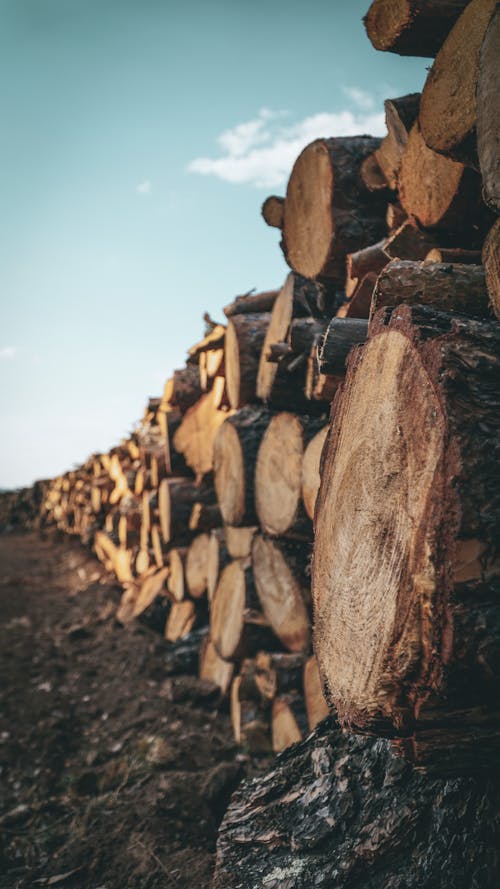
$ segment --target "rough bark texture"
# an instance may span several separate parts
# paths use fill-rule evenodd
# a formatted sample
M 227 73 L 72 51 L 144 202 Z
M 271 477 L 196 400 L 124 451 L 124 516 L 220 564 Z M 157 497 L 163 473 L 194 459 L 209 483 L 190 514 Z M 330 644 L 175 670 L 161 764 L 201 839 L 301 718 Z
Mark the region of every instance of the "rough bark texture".
M 495 222 L 488 235 L 483 246 L 483 262 L 485 270 L 487 287 L 493 311 L 497 319 L 500 320 L 500 219 Z
M 357 286 L 368 272 L 375 272 L 378 274 L 384 267 L 388 263 L 389 259 L 384 249 L 386 241 L 382 240 L 363 249 L 347 256 L 346 270 L 347 272 L 345 292 L 347 297 L 351 297 L 355 291 Z
M 372 324 L 368 344 L 353 354 L 342 398 L 335 404 L 335 420 L 324 452 L 321 488 L 316 506 L 313 587 L 315 614 L 315 647 L 324 684 L 344 723 L 362 730 L 399 738 L 405 753 L 419 763 L 456 772 L 487 768 L 498 759 L 500 723 L 497 688 L 500 677 L 500 496 L 498 492 L 498 451 L 500 440 L 500 326 L 440 312 L 425 306 L 381 310 Z
M 201 386 L 199 374 L 199 367 L 195 364 L 189 364 L 185 368 L 174 371 L 172 378 L 166 383 L 164 397 L 167 402 L 174 407 L 177 407 L 183 414 L 189 408 L 196 403 L 203 393 Z
M 236 297 L 234 301 L 228 305 L 223 310 L 227 318 L 240 314 L 247 314 L 264 313 L 272 311 L 273 306 L 280 290 L 273 290 L 257 293 L 250 293 Z
M 499 784 L 475 779 L 431 780 L 393 755 L 387 742 L 341 734 L 332 717 L 319 725 L 312 737 L 279 755 L 272 770 L 259 779 L 242 783 L 234 795 L 220 829 L 213 889 L 313 889 L 446 889 L 497 889 L 499 874 L 500 827 L 498 818 Z
M 335 318 L 329 324 L 320 347 L 318 356 L 321 373 L 341 376 L 345 375 L 347 358 L 352 348 L 362 344 L 366 339 L 368 332 L 368 324 L 367 320 L 357 319 Z
M 364 18 L 364 22 L 368 37 L 375 49 L 392 52 L 404 56 L 434 57 L 456 21 L 467 4 L 468 0 L 410 0 L 374 0 Z
M 481 265 L 454 264 L 437 262 L 418 262 L 393 260 L 378 277 L 373 296 L 371 312 L 372 316 L 380 307 L 404 304 L 419 304 L 428 305 L 441 310 L 464 313 L 474 317 L 486 319 L 491 318 L 491 313 L 484 269 Z
M 265 432 L 274 415 L 271 411 L 265 408 L 247 406 L 229 417 L 219 430 L 214 443 L 214 471 L 215 487 L 224 523 L 234 526 L 247 526 L 257 521 L 254 496 L 254 484 L 255 466 L 258 450 Z
M 254 400 L 256 395 L 257 377 L 261 353 L 271 317 L 269 313 L 234 315 L 229 319 L 226 337 L 226 387 L 230 404 L 233 409 L 240 408 Z
M 499 111 L 500 81 L 500 9 L 498 5 L 484 37 L 480 53 L 478 82 L 477 87 L 477 142 L 479 161 L 483 184 L 483 196 L 486 203 L 500 213 L 500 116 Z
M 364 159 L 378 147 L 380 140 L 366 136 L 317 140 L 306 147 L 297 160 L 290 176 L 285 203 L 283 234 L 286 260 L 293 270 L 309 278 L 333 278 L 343 283 L 345 272 L 345 259 L 346 255 L 380 239 L 385 233 L 385 203 L 368 192 L 360 175 L 360 168 Z
M 467 160 L 475 155 L 475 132 L 477 117 L 476 92 L 481 44 L 496 4 L 494 0 L 472 0 L 467 6 L 440 50 L 429 73 L 422 93 L 419 116 L 422 133 L 427 144 L 433 150 L 461 160 Z

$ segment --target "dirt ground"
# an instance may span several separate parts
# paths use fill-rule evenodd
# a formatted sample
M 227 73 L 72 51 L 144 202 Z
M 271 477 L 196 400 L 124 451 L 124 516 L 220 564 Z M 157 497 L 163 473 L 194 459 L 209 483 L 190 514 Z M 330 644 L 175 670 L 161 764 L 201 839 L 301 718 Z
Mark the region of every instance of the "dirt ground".
M 216 688 L 189 675 L 167 676 L 165 666 L 166 642 L 140 623 L 124 630 L 113 618 L 120 592 L 90 553 L 75 543 L 42 541 L 36 533 L 0 535 L 0 889 L 36 889 L 40 886 L 60 886 L 64 889 L 153 889 L 157 887 L 209 887 L 212 872 L 217 829 L 232 792 L 243 776 L 260 772 L 269 762 L 247 758 L 233 743 L 227 705 L 220 705 Z

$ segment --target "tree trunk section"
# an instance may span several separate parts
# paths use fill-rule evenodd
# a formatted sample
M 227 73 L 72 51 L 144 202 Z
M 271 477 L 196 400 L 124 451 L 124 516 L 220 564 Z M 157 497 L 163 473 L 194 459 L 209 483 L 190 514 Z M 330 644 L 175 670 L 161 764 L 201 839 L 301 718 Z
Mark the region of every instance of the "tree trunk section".
M 251 293 L 236 297 L 234 301 L 222 309 L 227 318 L 240 314 L 259 314 L 271 312 L 275 301 L 279 293 L 278 289 L 259 293 Z
M 363 20 L 367 34 L 374 48 L 378 50 L 392 52 L 404 56 L 434 57 L 467 4 L 468 0 L 428 0 L 424 3 L 413 0 L 374 0 Z
M 483 185 L 483 197 L 486 203 L 498 213 L 500 209 L 500 122 L 498 110 L 500 87 L 500 11 L 498 5 L 486 33 L 481 47 L 477 88 L 477 139 L 479 162 Z
M 491 767 L 498 759 L 500 720 L 497 689 L 500 676 L 500 566 L 498 551 L 500 524 L 497 457 L 500 440 L 500 331 L 499 326 L 440 312 L 426 306 L 402 306 L 377 314 L 367 343 L 351 360 L 342 397 L 335 404 L 334 420 L 324 451 L 321 485 L 316 510 L 313 579 L 315 649 L 329 702 L 336 706 L 343 723 L 358 730 L 400 738 L 403 752 L 420 764 L 463 771 Z
M 398 261 L 394 260 L 379 275 L 373 296 L 371 313 L 372 317 L 379 308 L 404 304 L 415 305 L 422 304 L 446 311 L 463 313 L 473 317 L 485 319 L 491 318 L 491 313 L 484 269 L 481 265 L 454 264 L 435 262 L 427 262 Z
M 338 376 L 344 376 L 346 371 L 346 361 L 352 349 L 364 343 L 368 334 L 368 321 L 361 319 L 333 318 L 329 325 L 319 349 L 319 368 L 322 373 Z
M 253 574 L 248 560 L 236 560 L 227 565 L 220 575 L 219 581 L 211 603 L 210 620 L 210 635 L 217 652 L 224 660 L 237 661 L 253 655 L 260 649 L 270 649 L 278 647 L 274 636 L 260 609 L 260 603 L 254 584 Z
M 210 537 L 207 533 L 203 533 L 196 536 L 190 545 L 187 554 L 185 570 L 186 583 L 190 596 L 194 598 L 199 598 L 203 596 L 207 590 Z
M 257 535 L 254 540 L 252 548 L 252 564 L 255 583 L 262 610 L 269 624 L 285 648 L 292 652 L 305 652 L 309 649 L 311 632 L 308 603 L 310 602 L 310 577 L 308 573 L 310 557 L 310 546 L 277 540 Z
M 233 409 L 238 409 L 255 400 L 259 362 L 266 334 L 271 318 L 269 313 L 234 315 L 229 319 L 226 337 L 226 386 L 229 403 Z
M 283 225 L 284 205 L 284 198 L 275 195 L 271 195 L 262 203 L 261 213 L 263 218 L 267 225 L 275 228 L 282 229 Z

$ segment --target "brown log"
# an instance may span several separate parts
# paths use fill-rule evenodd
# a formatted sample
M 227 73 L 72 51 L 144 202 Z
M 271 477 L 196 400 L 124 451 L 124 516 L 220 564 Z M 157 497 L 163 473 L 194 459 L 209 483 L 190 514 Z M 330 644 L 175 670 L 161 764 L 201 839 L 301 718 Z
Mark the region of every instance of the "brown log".
M 263 753 L 272 751 L 269 715 L 259 702 L 254 700 L 246 700 L 240 697 L 241 676 L 237 676 L 234 680 L 231 689 L 231 718 L 235 742 L 244 746 L 250 753 Z
M 260 609 L 260 603 L 254 584 L 253 574 L 248 560 L 235 560 L 227 565 L 222 572 L 211 603 L 210 620 L 210 636 L 219 655 L 225 660 L 236 661 L 254 654 L 260 649 L 277 648 L 273 635 Z
M 320 372 L 317 356 L 319 344 L 318 342 L 312 349 L 307 363 L 306 382 L 305 390 L 306 398 L 323 403 L 323 405 L 331 403 L 342 380 L 342 376 L 326 375 Z
M 328 889 L 455 889 L 497 889 L 499 872 L 498 837 L 499 786 L 497 780 L 480 778 L 433 779 L 395 757 L 388 742 L 341 733 L 332 717 L 318 727 L 311 737 L 284 752 L 262 776 L 244 781 L 235 791 L 219 831 L 213 889 L 312 889 L 319 886 Z
M 308 732 L 308 726 L 303 697 L 300 692 L 290 693 L 276 697 L 273 702 L 271 724 L 273 750 L 278 754 L 291 745 L 301 741 Z
M 382 140 L 379 147 L 375 150 L 374 155 L 385 179 L 389 187 L 392 192 L 396 191 L 398 187 L 399 172 L 401 160 L 401 149 L 395 141 L 391 133 L 388 133 Z
M 355 253 L 348 254 L 346 262 L 346 280 L 345 293 L 348 298 L 352 297 L 357 287 L 366 274 L 370 272 L 374 272 L 378 274 L 387 264 L 389 259 L 384 249 L 386 241 L 385 239 L 375 244 L 370 245 Z
M 377 159 L 376 152 L 366 157 L 363 161 L 360 168 L 360 175 L 362 180 L 368 191 L 383 193 L 388 196 L 391 192 L 389 186 Z
M 488 205 L 498 213 L 500 209 L 500 125 L 498 109 L 500 90 L 500 67 L 498 62 L 500 55 L 500 10 L 498 6 L 491 20 L 482 44 L 480 54 L 477 87 L 477 143 L 479 162 L 483 185 L 483 198 Z
M 263 202 L 261 209 L 262 216 L 267 225 L 281 229 L 283 226 L 284 204 L 284 198 L 279 196 L 271 195 Z
M 196 623 L 196 611 L 194 602 L 190 600 L 185 600 L 181 602 L 174 602 L 171 607 L 165 629 L 165 639 L 170 642 L 175 642 L 189 635 Z
M 426 262 L 454 263 L 480 265 L 481 263 L 481 250 L 470 250 L 462 248 L 455 248 L 433 247 L 427 254 L 425 258 Z
M 318 664 L 316 657 L 313 654 L 306 662 L 304 666 L 303 680 L 304 698 L 309 728 L 311 731 L 316 727 L 318 723 L 329 715 L 330 711 L 322 690 L 321 681 Z
M 214 402 L 213 389 L 203 396 L 186 412 L 181 423 L 174 436 L 173 445 L 184 457 L 187 463 L 199 479 L 213 469 L 213 442 L 218 429 L 227 417 L 227 411 L 218 409 Z
M 261 699 L 270 702 L 279 695 L 293 691 L 301 691 L 303 684 L 302 677 L 305 661 L 304 653 L 280 653 L 259 652 L 255 659 L 255 684 Z
M 497 455 L 500 438 L 500 329 L 498 325 L 436 311 L 429 306 L 401 306 L 380 312 L 371 327 L 368 343 L 354 354 L 324 452 L 321 485 L 316 508 L 313 583 L 315 622 L 315 648 L 327 696 L 345 724 L 363 730 L 400 738 L 401 749 L 416 762 L 441 767 L 452 757 L 456 771 L 492 766 L 499 756 L 500 724 L 497 689 L 500 676 L 500 561 L 498 557 L 500 514 Z
M 465 162 L 475 157 L 475 133 L 477 118 L 476 90 L 477 86 L 481 45 L 491 17 L 496 5 L 495 0 L 472 0 L 466 7 L 438 53 L 430 70 L 422 93 L 419 116 L 422 133 L 427 145 L 435 151 Z
M 300 539 L 310 539 L 312 534 L 311 522 L 304 509 L 301 499 L 301 471 L 304 448 L 325 422 L 321 419 L 283 412 L 276 415 L 271 421 L 264 435 L 258 452 L 255 470 L 255 505 L 260 524 L 265 532 L 274 536 L 286 535 Z
M 221 691 L 221 695 L 225 697 L 229 690 L 234 672 L 234 664 L 223 660 L 218 654 L 208 635 L 207 635 L 201 647 L 200 652 L 199 675 L 201 679 L 207 680 L 213 682 L 218 685 Z
M 424 3 L 419 0 L 374 0 L 363 20 L 368 37 L 375 49 L 396 53 L 403 56 L 411 56 L 434 57 L 469 0 L 428 0 Z
M 236 297 L 234 301 L 225 307 L 223 310 L 227 318 L 240 314 L 258 314 L 270 312 L 278 295 L 279 290 L 271 290 L 258 293 L 250 293 Z
M 163 395 L 163 400 L 170 405 L 177 408 L 183 413 L 200 399 L 203 393 L 201 387 L 199 373 L 199 367 L 195 364 L 190 364 L 183 368 L 175 371 L 172 377 L 166 382 Z
M 222 525 L 222 517 L 218 504 L 205 504 L 197 501 L 193 506 L 189 520 L 189 530 L 200 533 L 209 531 Z
M 189 546 L 186 559 L 185 572 L 186 583 L 190 596 L 194 598 L 199 598 L 203 596 L 207 590 L 210 536 L 206 533 L 203 533 L 196 536 Z
M 171 598 L 175 602 L 180 602 L 184 600 L 185 594 L 185 565 L 188 551 L 187 547 L 172 547 L 168 554 L 168 574 L 166 583 L 168 592 Z
M 325 319 L 307 318 L 297 318 L 292 321 L 289 330 L 288 341 L 291 354 L 295 356 L 304 354 L 308 357 L 313 347 L 324 334 L 327 328 L 329 322 Z
M 233 409 L 241 408 L 250 402 L 255 400 L 257 380 L 260 356 L 271 317 L 269 313 L 236 315 L 229 318 L 226 339 L 226 387 L 230 404 Z
M 412 129 L 405 149 L 402 156 L 399 180 L 399 195 L 402 206 L 410 216 L 414 216 L 421 225 L 426 228 L 457 232 L 469 231 L 481 225 L 485 216 L 484 207 L 481 200 L 481 177 L 473 170 L 467 168 L 462 164 L 440 155 L 427 146 L 417 122 Z
M 489 232 L 484 244 L 482 257 L 485 270 L 487 287 L 492 308 L 497 319 L 500 320 L 500 220 L 497 220 Z
M 320 463 L 321 455 L 329 426 L 324 426 L 310 441 L 304 451 L 301 476 L 302 494 L 305 510 L 312 521 L 314 518 L 314 511 L 320 483 Z
M 179 543 L 187 543 L 193 535 L 189 527 L 189 522 L 193 507 L 197 503 L 213 504 L 215 500 L 215 490 L 208 480 L 199 486 L 192 479 L 174 478 L 167 478 L 161 482 L 158 491 L 158 509 L 160 525 L 163 539 L 166 544 L 173 540 Z
M 275 414 L 265 408 L 257 408 L 248 406 L 237 412 L 226 420 L 219 429 L 214 444 L 214 480 L 217 497 L 224 522 L 233 526 L 248 525 L 256 522 L 254 495 L 254 481 L 256 457 L 264 434 Z
M 385 116 L 387 128 L 392 137 L 394 142 L 402 151 L 406 146 L 411 129 L 418 117 L 420 98 L 420 93 L 412 93 L 404 96 L 385 100 L 384 104 L 385 112 Z
M 210 604 L 218 584 L 219 577 L 226 565 L 230 562 L 231 558 L 226 545 L 226 533 L 227 529 L 218 529 L 211 532 L 209 540 L 207 571 L 207 597 Z
M 466 314 L 473 317 L 486 319 L 491 318 L 491 313 L 484 269 L 479 265 L 454 264 L 434 262 L 415 262 L 394 260 L 379 275 L 372 299 L 371 317 L 380 307 L 406 304 L 413 305 L 420 304 L 432 306 L 437 309 Z
M 436 236 L 429 232 L 424 232 L 419 229 L 413 221 L 407 220 L 389 236 L 386 242 L 384 250 L 390 259 L 413 260 L 424 260 L 431 249 L 437 245 Z
M 346 371 L 346 361 L 352 349 L 363 344 L 366 339 L 368 331 L 368 322 L 363 319 L 351 319 L 335 318 L 330 322 L 318 351 L 319 366 L 322 373 L 340 376 L 344 376 Z
M 307 573 L 309 566 L 310 548 L 294 542 L 272 539 L 256 534 L 252 548 L 252 559 L 253 575 L 261 607 L 268 622 L 285 648 L 293 652 L 305 652 L 309 648 L 311 631 L 307 604 L 310 600 L 310 579 Z
M 286 260 L 292 269 L 310 279 L 333 278 L 343 285 L 346 255 L 380 239 L 385 234 L 385 203 L 369 193 L 360 177 L 360 168 L 364 159 L 378 148 L 380 140 L 365 136 L 316 140 L 305 148 L 295 163 L 289 180 L 285 204 L 283 234 Z
M 373 293 L 377 279 L 377 272 L 368 272 L 361 280 L 346 308 L 345 317 L 352 319 L 368 319 Z

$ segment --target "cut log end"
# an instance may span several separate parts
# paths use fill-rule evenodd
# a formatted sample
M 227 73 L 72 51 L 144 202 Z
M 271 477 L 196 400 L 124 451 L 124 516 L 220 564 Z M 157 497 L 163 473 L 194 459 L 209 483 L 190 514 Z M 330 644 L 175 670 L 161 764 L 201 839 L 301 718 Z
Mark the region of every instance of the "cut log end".
M 294 652 L 306 651 L 310 643 L 310 624 L 302 590 L 298 578 L 294 575 L 277 542 L 258 535 L 254 541 L 252 549 L 252 562 L 256 587 L 264 614 L 279 639 L 288 650 Z

